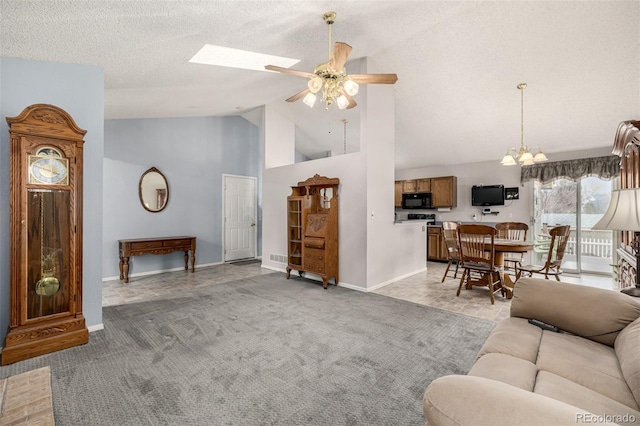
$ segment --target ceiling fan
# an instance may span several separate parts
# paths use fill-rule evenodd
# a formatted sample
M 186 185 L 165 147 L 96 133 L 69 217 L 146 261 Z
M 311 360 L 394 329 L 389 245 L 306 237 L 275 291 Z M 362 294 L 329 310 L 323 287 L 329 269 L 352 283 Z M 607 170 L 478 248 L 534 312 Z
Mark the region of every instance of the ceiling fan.
M 309 78 L 308 88 L 303 90 L 288 98 L 286 102 L 294 102 L 300 99 L 309 107 L 313 107 L 317 99 L 317 93 L 321 91 L 321 102 L 325 103 L 327 109 L 334 103 L 341 109 L 349 109 L 358 105 L 352 97 L 357 94 L 360 84 L 394 84 L 397 80 L 397 74 L 355 74 L 347 75 L 344 66 L 353 47 L 342 42 L 336 42 L 332 52 L 331 47 L 331 35 L 332 25 L 335 21 L 336 12 L 328 12 L 323 15 L 323 19 L 329 27 L 328 31 L 329 61 L 317 66 L 312 73 L 267 64 L 264 69 Z

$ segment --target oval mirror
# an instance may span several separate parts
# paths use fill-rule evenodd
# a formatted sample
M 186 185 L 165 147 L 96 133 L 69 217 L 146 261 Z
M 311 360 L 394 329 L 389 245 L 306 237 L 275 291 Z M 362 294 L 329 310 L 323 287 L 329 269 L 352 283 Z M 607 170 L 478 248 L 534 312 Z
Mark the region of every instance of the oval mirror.
M 149 169 L 141 176 L 139 184 L 139 192 L 140 202 L 147 211 L 154 212 L 160 212 L 166 207 L 169 197 L 169 189 L 167 181 L 164 175 L 159 170 L 154 167 Z

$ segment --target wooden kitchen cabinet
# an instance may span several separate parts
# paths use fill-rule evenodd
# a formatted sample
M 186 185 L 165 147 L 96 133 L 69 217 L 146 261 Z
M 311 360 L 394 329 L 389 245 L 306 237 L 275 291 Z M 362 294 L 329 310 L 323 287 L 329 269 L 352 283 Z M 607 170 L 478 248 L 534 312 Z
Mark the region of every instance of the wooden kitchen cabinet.
M 417 192 L 417 181 L 415 180 L 406 180 L 402 181 L 402 192 L 405 193 L 413 193 Z
M 427 260 L 444 261 L 448 261 L 447 249 L 446 244 L 443 238 L 442 228 L 438 226 L 429 226 L 427 233 Z
M 416 192 L 422 193 L 425 192 L 431 192 L 431 179 L 426 178 L 428 179 L 420 179 L 416 180 Z
M 430 179 L 432 198 L 432 207 L 436 208 L 447 207 L 457 207 L 457 178 L 454 176 L 448 176 L 446 177 L 439 177 Z
M 401 208 L 402 206 L 402 201 L 403 185 L 403 181 L 395 181 L 395 186 L 394 190 L 395 194 L 395 207 Z

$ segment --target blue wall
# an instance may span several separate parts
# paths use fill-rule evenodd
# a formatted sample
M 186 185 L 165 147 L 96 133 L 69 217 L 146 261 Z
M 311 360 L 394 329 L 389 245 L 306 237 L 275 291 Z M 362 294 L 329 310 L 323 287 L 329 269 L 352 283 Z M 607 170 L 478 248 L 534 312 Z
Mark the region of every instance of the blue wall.
M 54 104 L 69 113 L 79 127 L 86 130 L 84 152 L 83 233 L 84 237 L 83 252 L 83 312 L 89 327 L 100 324 L 102 320 L 101 298 L 102 294 L 101 270 L 102 256 L 102 200 L 104 128 L 104 74 L 101 68 L 93 66 L 55 63 L 8 58 L 0 58 L 0 285 L 0 345 L 3 345 L 9 323 L 9 281 L 10 277 L 9 192 L 9 133 L 5 117 L 19 115 L 27 106 L 38 103 Z
M 222 262 L 222 174 L 229 174 L 258 177 L 257 191 L 260 189 L 261 175 L 259 128 L 240 117 L 226 117 L 173 118 L 159 119 L 122 119 L 105 121 L 104 178 L 103 205 L 104 209 L 102 278 L 113 278 L 119 276 L 118 239 L 178 235 L 192 235 L 197 237 L 196 266 Z M 138 186 L 141 175 L 151 167 L 156 167 L 166 176 L 169 186 L 169 203 L 162 212 L 152 213 L 145 210 L 139 202 Z M 183 253 L 177 252 L 168 255 L 131 257 L 129 275 L 184 267 Z M 261 243 L 260 209 L 258 219 L 258 256 Z

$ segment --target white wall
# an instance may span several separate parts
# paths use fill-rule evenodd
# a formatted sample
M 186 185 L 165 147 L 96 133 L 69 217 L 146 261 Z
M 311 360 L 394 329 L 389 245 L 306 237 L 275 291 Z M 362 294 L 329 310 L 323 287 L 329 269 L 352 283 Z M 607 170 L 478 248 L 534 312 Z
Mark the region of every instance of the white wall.
M 265 139 L 270 141 L 264 147 L 264 164 L 265 168 L 270 168 L 295 163 L 295 127 L 293 123 L 272 107 L 264 107 L 264 121 L 270 125 L 263 126 Z
M 366 153 L 367 203 L 367 289 L 371 290 L 399 278 L 426 269 L 426 229 L 423 223 L 408 223 L 400 225 L 394 224 L 394 182 L 395 118 L 393 88 L 386 85 L 372 85 L 367 87 L 366 103 L 359 101 L 362 108 L 361 123 L 361 132 L 362 136 L 361 150 Z

